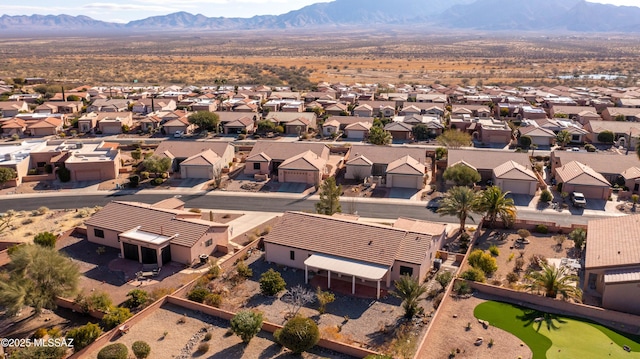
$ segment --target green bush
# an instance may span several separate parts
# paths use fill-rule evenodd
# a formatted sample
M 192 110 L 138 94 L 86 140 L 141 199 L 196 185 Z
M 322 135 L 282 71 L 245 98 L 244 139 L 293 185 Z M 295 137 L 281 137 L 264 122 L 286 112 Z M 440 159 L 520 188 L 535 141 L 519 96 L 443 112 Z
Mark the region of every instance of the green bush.
M 485 274 L 489 275 L 493 273 L 497 270 L 497 263 L 495 258 L 490 254 L 483 251 L 479 249 L 476 249 L 469 254 L 468 261 L 471 266 L 478 269 L 482 270 Z
M 132 317 L 132 314 L 128 308 L 120 307 L 112 307 L 104 316 L 102 319 L 103 324 L 106 330 L 109 330 L 116 327 L 124 322 L 128 319 Z
M 236 266 L 236 269 L 239 275 L 246 278 L 250 278 L 253 274 L 252 269 L 249 268 L 243 260 L 239 260 Z
M 89 323 L 87 325 L 69 330 L 66 335 L 66 339 L 67 338 L 73 339 L 73 349 L 75 352 L 79 351 L 95 341 L 102 333 L 102 331 L 98 325 L 99 324 Z
M 494 256 L 499 256 L 500 252 L 498 247 L 495 245 L 493 245 L 489 247 L 489 252 Z
M 70 170 L 65 167 L 60 167 L 57 172 L 57 175 L 61 183 L 62 182 L 69 182 L 71 179 L 71 174 Z
M 475 268 L 471 268 L 462 273 L 460 277 L 467 280 L 478 282 L 485 282 L 486 279 L 483 271 L 479 269 Z
M 124 344 L 120 343 L 113 343 L 102 348 L 99 352 L 97 356 L 98 359 L 128 359 L 128 349 Z
M 511 272 L 507 274 L 506 278 L 509 283 L 514 283 L 518 281 L 519 279 L 519 278 L 518 274 L 514 272 Z
M 366 359 L 393 359 L 393 357 L 388 355 L 380 354 L 370 354 L 363 358 Z
M 203 287 L 197 286 L 187 293 L 187 299 L 188 299 L 195 302 L 202 303 L 208 294 L 210 294 L 208 290 L 207 289 Z
M 461 295 L 465 295 L 471 293 L 472 290 L 469 284 L 465 281 L 457 281 L 454 285 L 453 289 L 456 294 Z
M 162 184 L 165 181 L 161 178 L 155 178 L 152 182 L 152 184 L 157 186 Z
M 548 232 L 548 228 L 546 225 L 542 224 L 535 225 L 534 232 L 543 234 L 547 234 Z
M 148 343 L 147 343 L 143 341 L 137 341 L 132 344 L 132 350 L 137 359 L 144 359 L 148 357 L 150 353 L 151 349 L 151 348 Z
M 56 235 L 50 232 L 46 231 L 47 232 L 42 232 L 38 234 L 34 237 L 34 243 L 41 246 L 45 247 L 54 248 L 56 243 L 57 237 Z
M 547 203 L 551 201 L 553 198 L 553 197 L 550 191 L 546 189 L 542 191 L 540 197 L 540 201 Z
M 287 322 L 282 329 L 279 329 L 274 332 L 274 337 L 278 343 L 284 346 L 295 353 L 302 353 L 312 348 L 319 341 L 320 337 L 319 331 L 316 323 L 311 318 L 298 317 L 294 317 Z
M 241 338 L 243 342 L 248 343 L 261 329 L 263 321 L 263 315 L 252 311 L 244 310 L 239 312 L 230 320 L 231 330 Z
M 223 299 L 221 295 L 217 293 L 210 293 L 205 296 L 203 303 L 207 305 L 219 308 L 222 303 Z
M 203 354 L 209 351 L 210 345 L 207 343 L 201 343 L 198 347 L 197 352 L 201 354 Z
M 587 152 L 596 152 L 596 147 L 594 145 L 590 144 L 586 144 L 584 147 Z
M 131 175 L 129 178 L 129 180 L 130 186 L 135 187 L 139 186 L 140 178 L 138 175 Z
M 286 287 L 286 283 L 282 277 L 280 273 L 272 269 L 267 270 L 269 271 L 263 273 L 259 281 L 261 293 L 268 296 L 273 296 L 284 290 Z
M 139 289 L 133 289 L 127 293 L 127 297 L 129 297 L 126 302 L 127 306 L 130 308 L 136 308 L 144 306 L 149 300 L 149 296 L 147 292 L 143 290 Z

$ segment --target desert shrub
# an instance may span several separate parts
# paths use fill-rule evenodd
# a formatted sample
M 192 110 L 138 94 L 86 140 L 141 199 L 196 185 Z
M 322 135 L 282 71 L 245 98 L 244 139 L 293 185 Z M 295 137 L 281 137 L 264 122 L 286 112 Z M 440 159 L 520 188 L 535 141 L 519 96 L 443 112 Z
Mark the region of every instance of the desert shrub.
M 282 291 L 286 288 L 286 283 L 282 277 L 280 273 L 272 269 L 267 270 L 269 271 L 263 273 L 259 281 L 261 293 L 268 296 L 273 296 Z
M 471 293 L 471 288 L 469 284 L 465 281 L 457 281 L 454 285 L 453 289 L 456 294 L 461 295 L 465 295 Z
M 500 252 L 498 247 L 495 245 L 493 245 L 489 247 L 489 251 L 491 255 L 495 256 L 499 256 Z
M 44 337 L 48 334 L 48 332 L 46 328 L 38 328 L 34 333 L 33 337 L 36 339 L 40 339 Z
M 129 178 L 129 180 L 130 186 L 135 187 L 136 187 L 139 185 L 140 177 L 137 175 L 131 175 Z
M 128 350 L 125 344 L 119 343 L 114 343 L 106 346 L 100 350 L 97 356 L 98 359 L 128 359 Z
M 144 171 L 140 173 L 141 178 L 146 180 L 150 178 L 150 172 L 146 171 Z
M 453 277 L 453 275 L 451 272 L 447 272 L 445 271 L 436 275 L 435 280 L 440 284 L 442 288 L 447 288 L 445 287 L 449 284 Z
M 208 334 L 207 332 L 203 338 L 203 341 L 210 341 L 212 338 L 212 333 L 208 332 Z
M 197 352 L 201 354 L 207 353 L 209 351 L 210 345 L 207 343 L 200 343 L 198 347 Z
M 57 237 L 56 235 L 50 232 L 46 231 L 35 235 L 34 240 L 34 244 L 39 245 L 45 247 L 54 248 L 56 243 Z
M 485 274 L 489 275 L 493 273 L 497 270 L 497 264 L 496 260 L 492 255 L 481 250 L 477 249 L 470 253 L 468 259 L 469 264 L 473 267 L 482 270 Z
M 332 292 L 328 291 L 322 291 L 320 287 L 317 287 L 316 294 L 316 299 L 318 300 L 319 306 L 318 310 L 320 314 L 321 314 L 325 313 L 326 307 L 326 305 L 335 301 L 335 296 Z
M 48 335 L 52 338 L 58 338 L 60 337 L 62 333 L 61 329 L 57 327 L 53 327 L 48 330 Z
M 528 230 L 524 229 L 519 229 L 517 232 L 517 233 L 521 238 L 525 239 L 531 235 L 531 234 Z
M 42 206 L 37 209 L 38 215 L 42 215 L 46 214 L 49 210 L 50 209 L 44 206 Z
M 262 326 L 263 318 L 262 314 L 247 310 L 243 310 L 238 312 L 231 320 L 230 323 L 232 331 L 241 338 L 243 342 L 247 343 L 260 331 Z
M 86 313 L 93 311 L 98 311 L 107 312 L 111 308 L 113 304 L 111 299 L 107 292 L 94 292 L 85 298 L 81 293 L 76 297 L 75 301 L 82 309 Z
M 539 224 L 535 226 L 534 231 L 538 233 L 545 234 L 549 233 L 548 232 L 548 228 L 546 225 L 542 224 Z
M 132 314 L 128 308 L 120 307 L 112 307 L 104 316 L 102 319 L 102 322 L 106 330 L 109 330 L 116 327 L 124 322 L 128 319 L 132 317 Z
M 220 277 L 222 270 L 220 266 L 216 264 L 212 265 L 211 265 L 207 273 L 209 279 L 215 279 L 219 277 Z
M 486 279 L 483 271 L 479 269 L 475 268 L 471 268 L 462 273 L 460 277 L 467 280 L 479 282 L 485 282 Z
M 150 353 L 151 349 L 151 348 L 148 343 L 147 343 L 143 341 L 137 341 L 132 344 L 132 350 L 137 359 L 144 359 L 148 357 Z
M 236 269 L 239 275 L 246 278 L 250 278 L 253 274 L 252 269 L 249 268 L 246 263 L 242 260 L 239 260 L 236 266 Z
M 432 299 L 436 297 L 441 291 L 440 289 L 434 289 L 436 288 L 429 290 L 427 293 L 427 297 L 428 299 Z
M 295 353 L 302 353 L 312 348 L 320 340 L 320 334 L 316 323 L 311 318 L 295 317 L 287 321 L 287 322 L 282 329 L 279 329 L 274 332 L 274 337 L 278 343 L 289 349 Z
M 192 208 L 188 210 L 190 211 L 188 212 L 197 213 L 201 213 L 201 209 L 197 208 Z
M 509 272 L 506 277 L 508 283 L 514 283 L 518 281 L 519 279 L 519 277 L 517 273 L 513 272 Z
M 139 289 L 133 289 L 126 294 L 128 298 L 126 302 L 127 306 L 131 308 L 136 308 L 144 306 L 149 300 L 149 295 L 146 291 Z
M 206 297 L 209 293 L 209 292 L 206 288 L 199 286 L 197 286 L 187 293 L 187 299 L 188 299 L 195 302 L 202 303 Z
M 149 296 L 151 301 L 155 301 L 161 298 L 174 292 L 174 288 L 157 288 L 152 290 Z
M 437 309 L 441 303 L 444 297 L 444 293 L 440 292 L 442 293 L 438 293 L 433 300 L 432 303 L 434 309 Z
M 526 261 L 522 258 L 518 258 L 515 260 L 514 271 L 518 272 L 522 270 L 524 266 L 525 262 Z
M 596 152 L 596 147 L 594 145 L 590 144 L 586 144 L 584 147 L 587 152 Z
M 79 351 L 96 340 L 102 333 L 102 331 L 98 325 L 93 323 L 89 323 L 84 326 L 72 329 L 67 332 L 66 337 L 73 339 L 73 348 L 75 352 Z
M 221 295 L 217 293 L 210 293 L 205 296 L 205 297 L 203 301 L 204 304 L 218 308 L 219 308 L 222 303 L 223 299 Z
M 366 359 L 393 359 L 393 357 L 388 355 L 380 354 L 370 354 L 363 358 Z
M 531 269 L 532 268 L 537 270 L 542 269 L 543 265 L 547 265 L 548 261 L 545 256 L 544 256 L 540 254 L 533 254 L 529 259 Z
M 57 175 L 60 181 L 64 183 L 65 182 L 69 182 L 71 179 L 71 174 L 70 170 L 65 167 L 60 167 L 57 172 Z
M 540 201 L 547 203 L 551 201 L 553 197 L 550 191 L 546 189 L 542 191 L 540 197 Z
M 164 182 L 162 178 L 155 178 L 152 182 L 152 184 L 158 186 L 156 185 L 160 185 Z

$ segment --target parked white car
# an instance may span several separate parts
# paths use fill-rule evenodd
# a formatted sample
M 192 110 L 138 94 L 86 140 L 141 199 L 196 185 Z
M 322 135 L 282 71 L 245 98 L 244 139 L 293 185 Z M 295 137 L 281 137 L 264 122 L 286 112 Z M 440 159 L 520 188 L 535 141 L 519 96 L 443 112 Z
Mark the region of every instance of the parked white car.
M 175 132 L 173 137 L 176 138 L 180 138 L 184 136 L 184 131 L 179 131 L 179 130 Z
M 586 207 L 586 198 L 585 198 L 583 193 L 579 192 L 572 192 L 571 197 L 572 202 L 575 207 L 582 207 L 582 208 Z

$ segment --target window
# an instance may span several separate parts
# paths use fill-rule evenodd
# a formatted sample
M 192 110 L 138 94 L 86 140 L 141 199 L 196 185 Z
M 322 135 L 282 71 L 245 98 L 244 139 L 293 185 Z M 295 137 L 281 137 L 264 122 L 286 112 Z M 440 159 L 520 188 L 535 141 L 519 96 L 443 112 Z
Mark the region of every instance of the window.
M 212 239 L 208 239 L 210 240 L 205 241 L 205 246 L 208 247 L 212 245 Z
M 94 228 L 94 236 L 100 238 L 104 238 L 104 231 L 101 229 Z
M 572 142 L 579 142 L 580 140 L 580 135 L 578 135 L 574 134 L 573 136 L 572 134 Z
M 260 170 L 261 168 L 260 163 L 253 163 L 253 169 L 256 170 Z
M 411 267 L 400 266 L 400 274 L 401 276 L 404 275 L 412 276 L 413 274 L 413 268 Z
M 290 251 L 290 260 L 295 260 L 295 251 Z
M 46 162 L 37 162 L 37 167 L 44 167 L 46 164 Z

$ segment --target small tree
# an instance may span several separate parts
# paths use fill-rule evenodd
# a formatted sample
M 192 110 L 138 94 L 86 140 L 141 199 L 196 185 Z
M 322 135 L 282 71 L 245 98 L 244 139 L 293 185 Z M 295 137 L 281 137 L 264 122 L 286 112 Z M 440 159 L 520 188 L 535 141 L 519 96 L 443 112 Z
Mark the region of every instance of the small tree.
M 444 271 L 435 276 L 435 280 L 440 284 L 443 289 L 447 287 L 447 286 L 451 281 L 453 277 L 453 273 L 446 271 Z
M 468 259 L 469 264 L 473 267 L 482 270 L 485 274 L 489 275 L 494 273 L 497 269 L 497 261 L 490 253 L 486 253 L 480 249 L 476 249 L 469 254 Z
M 286 283 L 282 277 L 280 273 L 271 268 L 262 274 L 259 281 L 261 293 L 268 296 L 273 296 L 284 290 L 286 287 Z
M 442 135 L 438 136 L 436 140 L 439 144 L 447 148 L 458 148 L 467 146 L 471 146 L 472 142 L 471 135 L 465 132 L 460 131 L 453 129 L 445 130 Z
M 250 341 L 261 329 L 263 321 L 263 317 L 262 314 L 247 310 L 243 310 L 238 312 L 230 321 L 231 329 L 233 333 L 237 335 L 241 338 L 244 343 L 249 343 Z
M 380 127 L 374 126 L 369 130 L 367 141 L 372 144 L 377 145 L 387 145 L 391 143 L 392 137 L 391 133 L 387 131 Z
M 531 232 L 526 229 L 519 229 L 517 232 L 518 235 L 524 240 L 530 236 L 531 236 Z
M 315 204 L 316 212 L 320 214 L 331 215 L 338 212 L 342 212 L 340 202 L 340 196 L 342 192 L 342 189 L 340 185 L 336 185 L 335 177 L 329 177 L 324 181 L 320 187 L 320 201 Z
M 56 243 L 57 237 L 56 235 L 50 232 L 42 232 L 34 236 L 34 243 L 37 245 L 45 247 L 54 248 Z
M 253 273 L 252 269 L 248 267 L 248 265 L 243 261 L 245 260 L 240 260 L 236 265 L 236 269 L 239 275 L 244 278 L 250 278 L 253 274 Z
M 148 357 L 150 353 L 151 349 L 151 348 L 148 343 L 147 343 L 143 341 L 137 341 L 132 344 L 132 350 L 137 359 L 144 359 Z
M 430 136 L 430 132 L 428 126 L 424 124 L 416 124 L 412 129 L 412 133 L 414 138 L 419 141 L 427 140 Z
M 552 237 L 556 242 L 557 246 L 560 248 L 562 248 L 562 246 L 565 240 L 566 240 L 566 236 L 562 235 L 556 235 Z
M 132 314 L 128 308 L 120 307 L 112 307 L 104 316 L 102 319 L 105 329 L 109 330 L 121 324 L 131 317 L 132 317 Z
M 15 170 L 11 168 L 4 167 L 0 167 L 0 188 L 4 188 L 5 183 L 16 178 L 17 174 Z
M 80 293 L 76 299 L 76 303 L 78 303 L 84 312 L 88 313 L 92 311 L 98 311 L 107 312 L 112 308 L 113 304 L 111 299 L 109 295 L 105 292 L 94 292 L 90 295 L 84 298 Z
M 446 169 L 443 174 L 443 177 L 445 180 L 454 182 L 456 186 L 469 186 L 480 181 L 481 175 L 474 169 L 464 164 L 460 163 Z
M 578 228 L 573 230 L 573 231 L 569 233 L 569 238 L 574 241 L 574 247 L 578 249 L 580 251 L 584 249 L 586 243 L 587 233 L 584 229 L 580 228 Z
M 318 285 L 316 292 L 316 299 L 318 300 L 319 306 L 318 310 L 320 314 L 324 314 L 326 310 L 326 305 L 335 301 L 335 294 L 329 291 L 322 291 L 320 287 Z
M 293 352 L 298 354 L 307 351 L 317 344 L 320 338 L 320 334 L 316 323 L 311 318 L 296 317 L 289 320 L 282 329 L 279 329 L 274 332 L 274 337 L 278 343 L 284 346 Z
M 420 296 L 426 293 L 427 289 L 424 284 L 420 284 L 416 278 L 405 274 L 400 277 L 399 279 L 394 282 L 395 290 L 391 293 L 395 296 L 401 299 L 406 318 L 411 318 L 418 312 L 418 300 Z
M 100 350 L 97 356 L 97 359 L 128 359 L 128 349 L 124 344 L 120 343 L 114 343 L 106 346 Z
M 73 339 L 73 348 L 74 352 L 77 352 L 84 348 L 96 340 L 102 333 L 102 331 L 98 325 L 99 324 L 89 323 L 84 326 L 72 329 L 67 332 L 66 337 L 67 338 Z
M 556 136 L 556 141 L 563 149 L 571 140 L 571 135 L 568 131 L 564 130 L 560 130 Z
M 614 142 L 615 136 L 613 132 L 606 130 L 601 132 L 600 132 L 597 137 L 597 140 L 600 142 L 608 144 L 612 144 Z
M 207 111 L 198 111 L 188 117 L 189 123 L 194 124 L 201 130 L 214 131 L 217 133 L 218 129 L 219 120 L 219 116 L 215 113 Z
M 476 268 L 471 268 L 462 273 L 460 277 L 467 280 L 478 282 L 485 282 L 485 276 L 484 272 L 480 269 Z
M 165 173 L 170 169 L 172 161 L 170 158 L 166 157 L 153 156 L 148 158 L 143 161 L 143 165 L 147 171 L 155 173 L 157 177 L 158 176 L 163 173 Z
M 202 303 L 206 297 L 209 293 L 209 292 L 206 288 L 199 286 L 197 286 L 187 293 L 187 299 L 188 299 L 195 302 Z
M 307 304 L 312 303 L 315 299 L 315 293 L 306 288 L 299 285 L 297 285 L 289 290 L 281 297 L 282 301 L 286 303 L 288 308 L 288 315 L 291 317 L 295 317 L 298 313 L 301 308 Z
M 540 197 L 540 201 L 543 202 L 547 203 L 551 201 L 553 198 L 552 193 L 547 189 L 546 189 L 542 191 Z
M 448 150 L 444 147 L 437 147 L 435 151 L 436 160 L 440 160 L 446 158 L 448 154 Z
M 126 294 L 128 298 L 126 302 L 127 306 L 131 308 L 138 308 L 146 305 L 149 300 L 149 295 L 145 290 L 137 289 L 133 289 Z
M 530 147 L 532 143 L 532 139 L 530 136 L 524 135 L 519 138 L 519 145 L 526 149 Z

